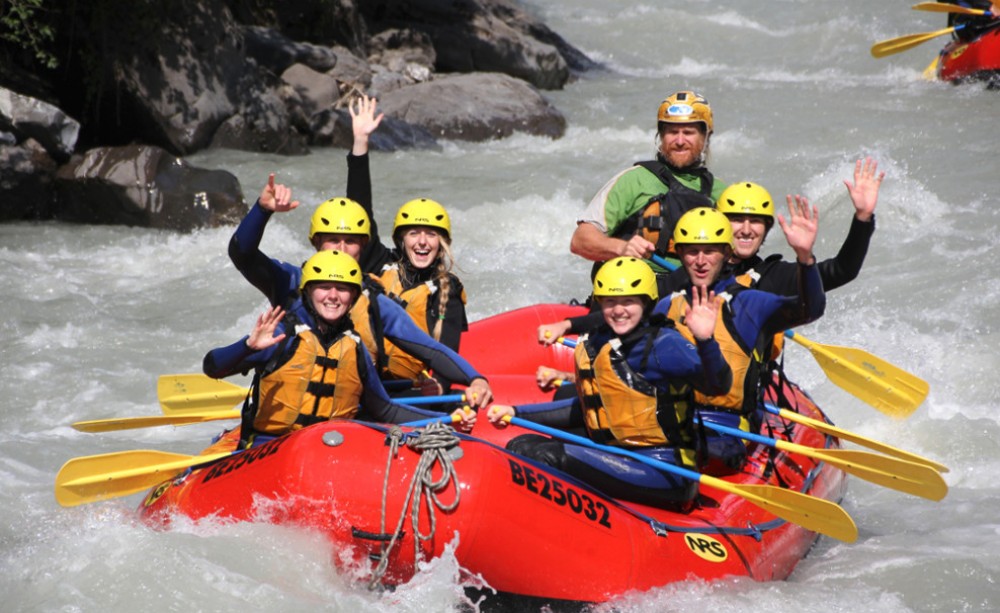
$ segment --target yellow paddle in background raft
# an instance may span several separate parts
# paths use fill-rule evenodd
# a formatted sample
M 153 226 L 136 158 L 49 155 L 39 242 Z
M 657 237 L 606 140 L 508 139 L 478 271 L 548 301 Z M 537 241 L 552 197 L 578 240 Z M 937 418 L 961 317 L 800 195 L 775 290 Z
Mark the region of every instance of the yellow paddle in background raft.
M 922 74 L 922 77 L 924 80 L 933 81 L 937 79 L 937 73 L 941 55 L 936 56 L 924 70 Z
M 964 28 L 966 24 L 958 25 L 931 32 L 906 35 L 899 37 L 882 41 L 874 44 L 871 49 L 872 56 L 878 58 L 908 50 L 934 38 L 952 33 Z M 983 10 L 943 3 L 929 2 L 922 2 L 912 6 L 912 9 L 932 12 L 951 13 L 989 17 L 995 17 L 991 12 Z
M 957 26 L 951 27 L 931 32 L 906 35 L 899 37 L 882 41 L 874 44 L 871 49 L 871 55 L 876 58 L 880 58 L 905 51 L 917 46 L 929 40 L 945 35 L 950 34 L 962 28 L 965 24 Z
M 992 16 L 992 13 L 986 10 L 960 6 L 953 4 L 934 2 L 921 2 L 910 7 L 915 10 L 927 11 L 931 12 L 950 13 L 983 16 Z
M 820 344 L 802 337 L 793 331 L 787 330 L 785 336 L 808 348 L 829 379 L 840 387 L 887 415 L 897 418 L 905 418 L 912 414 L 925 399 L 929 391 L 929 383 L 861 349 Z

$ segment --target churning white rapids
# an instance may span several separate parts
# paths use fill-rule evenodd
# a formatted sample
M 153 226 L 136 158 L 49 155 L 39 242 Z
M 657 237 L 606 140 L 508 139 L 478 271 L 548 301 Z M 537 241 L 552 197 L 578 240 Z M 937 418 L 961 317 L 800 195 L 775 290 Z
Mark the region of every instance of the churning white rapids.
M 871 154 L 887 173 L 877 212 L 878 228 L 861 278 L 829 295 L 826 316 L 801 331 L 821 343 L 863 348 L 931 382 L 929 399 L 907 420 L 893 421 L 829 382 L 806 349 L 788 347 L 786 367 L 841 426 L 948 464 L 949 496 L 937 504 L 852 479 L 843 504 L 861 527 L 856 544 L 821 540 L 786 582 L 689 581 L 631 595 L 599 611 L 1000 611 L 1000 392 L 998 388 L 1000 209 L 997 153 L 1000 93 L 921 80 L 921 73 L 947 37 L 877 61 L 867 53 L 873 41 L 944 27 L 944 15 L 909 11 L 910 2 L 692 0 L 688 1 L 529 0 L 527 5 L 576 46 L 608 66 L 547 95 L 567 115 L 568 131 L 560 140 L 520 136 L 482 144 L 446 143 L 442 151 L 372 154 L 377 220 L 390 229 L 394 210 L 406 200 L 423 195 L 443 202 L 453 214 L 455 248 L 473 319 L 537 302 L 558 302 L 587 295 L 589 265 L 567 252 L 575 217 L 607 177 L 652 153 L 656 108 L 666 94 L 689 87 L 705 94 L 716 112 L 710 167 L 723 181 L 759 181 L 782 203 L 786 194 L 804 194 L 821 208 L 819 258 L 835 255 L 853 213 L 844 185 L 856 159 Z M 265 303 L 230 264 L 225 251 L 232 227 L 184 235 L 122 227 L 20 223 L 0 226 L 2 369 L 0 394 L 0 608 L 7 611 L 443 611 L 466 607 L 453 556 L 436 560 L 410 583 L 389 594 L 371 593 L 331 567 L 332 547 L 308 533 L 264 524 L 181 523 L 169 532 L 154 531 L 133 519 L 139 496 L 64 510 L 55 503 L 52 488 L 57 469 L 70 457 L 145 447 L 194 454 L 220 429 L 218 424 L 88 435 L 69 428 L 77 420 L 157 414 L 155 382 L 159 374 L 198 372 L 204 351 L 246 333 Z M 252 202 L 271 170 L 293 188 L 304 207 L 271 222 L 262 247 L 271 255 L 300 262 L 310 253 L 305 238 L 311 206 L 345 191 L 345 150 L 321 150 L 296 158 L 219 151 L 194 156 L 191 163 L 234 172 Z M 764 251 L 790 253 L 778 231 Z

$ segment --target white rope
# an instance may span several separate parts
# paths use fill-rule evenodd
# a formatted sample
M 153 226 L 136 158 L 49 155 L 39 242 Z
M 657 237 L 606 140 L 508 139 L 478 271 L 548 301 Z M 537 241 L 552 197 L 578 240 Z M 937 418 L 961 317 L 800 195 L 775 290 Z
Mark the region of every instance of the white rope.
M 400 440 L 405 440 L 406 446 L 421 456 L 410 483 L 397 525 L 388 544 L 383 546 L 378 564 L 369 583 L 369 589 L 381 588 L 381 580 L 387 569 L 389 556 L 401 535 L 408 507 L 414 539 L 414 565 L 418 561 L 420 542 L 433 538 L 436 527 L 436 508 L 446 512 L 454 510 L 460 502 L 460 487 L 451 456 L 447 452 L 461 441 L 451 426 L 437 422 L 405 435 L 398 426 L 391 429 L 389 435 L 390 447 L 388 455 L 383 486 L 380 530 L 383 535 L 385 531 L 389 475 L 393 458 L 397 457 Z M 429 521 L 429 531 L 425 534 L 419 530 L 419 515 L 422 504 L 427 506 Z M 454 500 L 447 504 L 443 503 L 437 495 L 452 482 L 454 483 Z M 441 477 L 435 481 L 432 477 L 432 470 L 435 464 L 441 464 Z

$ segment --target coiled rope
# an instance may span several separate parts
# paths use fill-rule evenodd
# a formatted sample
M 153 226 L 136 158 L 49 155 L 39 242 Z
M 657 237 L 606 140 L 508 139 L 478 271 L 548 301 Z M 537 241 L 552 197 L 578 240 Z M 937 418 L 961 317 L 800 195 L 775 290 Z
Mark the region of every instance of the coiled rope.
M 385 532 L 389 477 L 392 461 L 398 454 L 400 442 L 405 440 L 406 446 L 420 454 L 420 459 L 410 483 L 399 519 L 390 541 L 382 547 L 379 562 L 367 587 L 372 590 L 381 587 L 381 581 L 387 569 L 389 556 L 400 537 L 408 509 L 410 509 L 410 521 L 414 536 L 414 564 L 418 561 L 421 542 L 433 538 L 436 526 L 436 508 L 446 512 L 454 510 L 460 502 L 460 489 L 452 458 L 447 452 L 459 444 L 460 439 L 450 425 L 438 422 L 406 434 L 397 426 L 393 427 L 388 434 L 389 449 L 383 486 L 380 531 Z M 419 514 L 422 503 L 427 506 L 430 523 L 428 534 L 421 533 L 419 527 Z M 437 495 L 454 481 L 454 500 L 447 504 L 442 503 Z M 441 464 L 441 477 L 433 481 L 432 470 L 435 464 Z

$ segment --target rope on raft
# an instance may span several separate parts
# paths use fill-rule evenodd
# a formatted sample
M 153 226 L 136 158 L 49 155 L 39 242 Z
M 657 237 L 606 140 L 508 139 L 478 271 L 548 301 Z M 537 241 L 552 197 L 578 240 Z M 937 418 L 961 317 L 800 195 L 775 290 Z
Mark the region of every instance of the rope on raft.
M 391 540 L 382 549 L 377 566 L 368 585 L 371 590 L 381 587 L 381 581 L 388 567 L 389 556 L 401 535 L 408 508 L 410 509 L 410 521 L 414 535 L 414 564 L 419 560 L 420 542 L 433 538 L 436 526 L 436 508 L 448 513 L 458 507 L 460 499 L 460 489 L 452 458 L 447 451 L 459 444 L 460 439 L 450 425 L 438 422 L 406 434 L 396 425 L 388 433 L 389 450 L 383 486 L 380 530 L 385 532 L 389 476 L 392 461 L 398 454 L 399 444 L 403 440 L 408 448 L 420 454 L 420 460 L 413 474 L 399 518 Z M 419 515 L 422 503 L 427 507 L 430 525 L 428 534 L 422 533 L 419 528 Z M 454 481 L 454 500 L 445 505 L 437 495 Z M 441 477 L 435 481 L 431 475 L 435 463 L 441 465 Z

